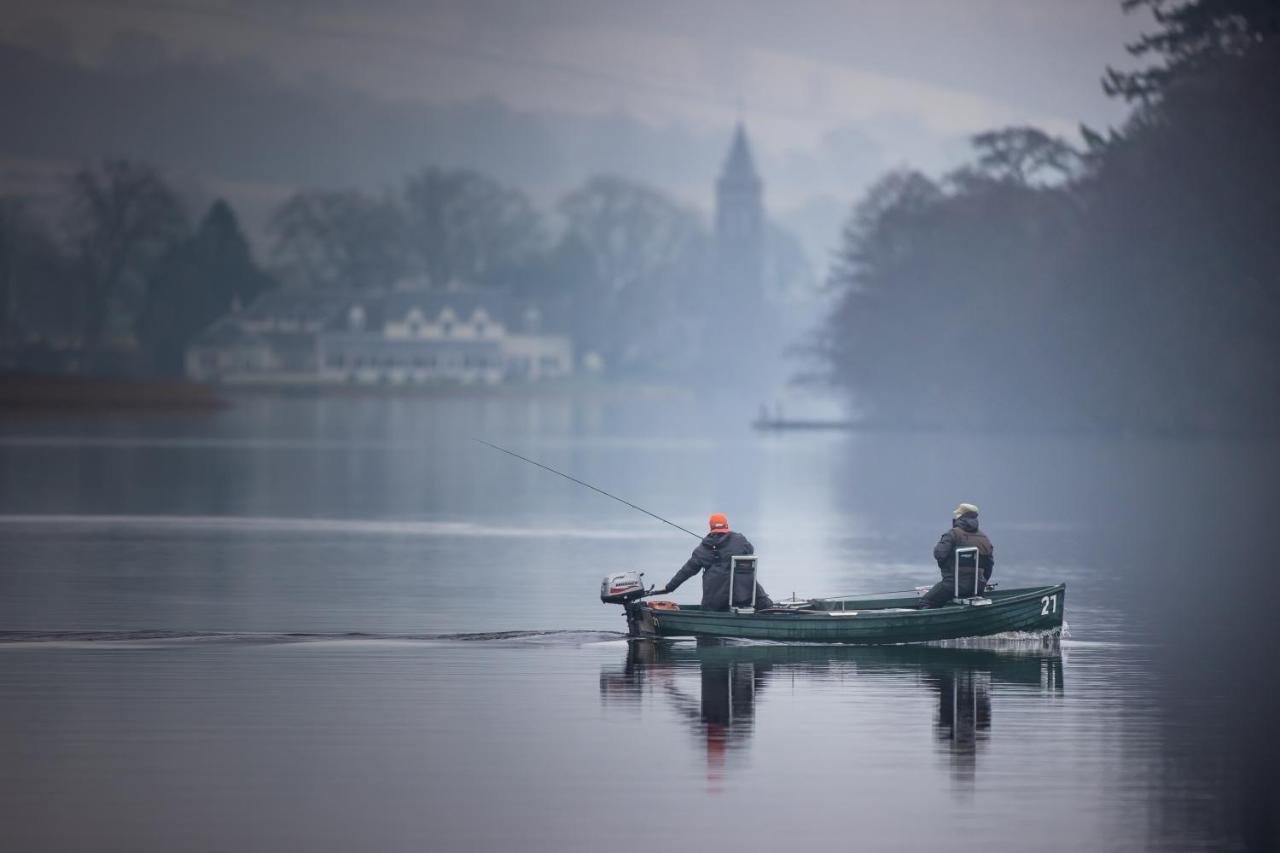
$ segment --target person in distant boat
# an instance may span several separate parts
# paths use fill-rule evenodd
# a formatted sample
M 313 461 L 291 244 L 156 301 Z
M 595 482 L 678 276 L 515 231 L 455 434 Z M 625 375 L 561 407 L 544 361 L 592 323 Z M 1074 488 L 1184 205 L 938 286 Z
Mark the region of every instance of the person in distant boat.
M 729 609 L 729 586 L 732 557 L 754 555 L 754 548 L 744 535 L 730 530 L 727 516 L 717 512 L 709 517 L 709 533 L 694 550 L 690 558 L 663 588 L 654 590 L 652 594 L 668 594 L 699 572 L 703 571 L 703 585 L 702 608 L 723 611 Z M 752 602 L 752 582 L 755 584 L 755 609 L 760 610 L 773 607 L 773 603 L 759 584 L 751 576 L 734 577 L 733 607 L 750 607 Z
M 993 546 L 987 535 L 979 530 L 978 507 L 972 504 L 962 503 L 953 512 L 952 527 L 943 534 L 933 550 L 933 555 L 942 574 L 942 579 L 925 594 L 922 601 L 923 608 L 933 608 L 941 606 L 953 599 L 955 592 L 955 553 L 958 548 L 978 547 L 978 567 L 982 573 L 979 591 L 983 590 L 990 579 L 994 568 Z M 973 594 L 975 579 L 971 569 L 964 567 L 961 571 L 959 588 L 962 596 Z

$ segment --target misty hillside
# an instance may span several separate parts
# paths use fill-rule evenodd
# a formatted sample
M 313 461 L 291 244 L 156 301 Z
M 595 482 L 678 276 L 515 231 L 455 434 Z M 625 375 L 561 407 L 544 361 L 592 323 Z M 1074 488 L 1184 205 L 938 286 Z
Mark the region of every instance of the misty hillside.
M 727 148 L 728 134 L 696 132 L 681 126 L 655 127 L 621 114 L 588 117 L 518 112 L 493 99 L 446 104 L 389 101 L 317 81 L 306 87 L 289 87 L 255 64 L 217 65 L 188 61 L 96 67 L 50 58 L 18 46 L 0 43 L 0 112 L 9 118 L 0 141 L 0 154 L 9 160 L 74 163 L 112 155 L 149 161 L 169 173 L 205 181 L 236 195 L 227 185 L 253 185 L 275 200 L 296 187 L 339 186 L 384 187 L 426 164 L 476 168 L 529 192 L 534 199 L 547 204 L 595 173 L 617 173 L 659 186 L 704 209 L 710 204 L 712 182 Z M 772 170 L 806 171 L 817 197 L 837 193 L 840 204 L 819 200 L 801 207 L 794 221 L 779 217 L 800 234 L 816 263 L 834 240 L 838 220 L 862 184 L 873 178 L 880 163 L 873 144 L 864 139 L 849 141 L 852 165 L 840 171 L 849 188 L 824 186 L 821 170 L 791 154 L 785 163 L 764 162 L 767 191 Z

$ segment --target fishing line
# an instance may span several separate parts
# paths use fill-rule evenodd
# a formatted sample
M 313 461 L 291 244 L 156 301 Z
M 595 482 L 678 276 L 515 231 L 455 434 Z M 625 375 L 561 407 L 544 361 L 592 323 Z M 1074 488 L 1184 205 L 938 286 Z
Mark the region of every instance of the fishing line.
M 541 463 L 504 448 L 478 438 L 473 438 L 474 441 L 557 475 L 601 494 L 697 538 L 701 541 L 703 537 L 658 515 L 606 491 Z

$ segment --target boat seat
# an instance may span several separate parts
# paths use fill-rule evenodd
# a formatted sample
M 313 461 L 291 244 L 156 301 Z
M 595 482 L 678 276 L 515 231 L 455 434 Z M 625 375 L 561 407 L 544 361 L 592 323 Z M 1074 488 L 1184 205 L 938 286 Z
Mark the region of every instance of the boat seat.
M 953 600 L 959 600 L 965 598 L 975 598 L 981 595 L 981 576 L 979 552 L 977 547 L 956 548 L 953 573 L 954 583 Z M 961 572 L 966 569 L 972 572 L 973 582 L 973 588 L 971 594 L 968 589 L 961 590 L 960 586 Z
M 759 555 L 737 555 L 731 557 L 730 573 L 728 589 L 728 602 L 730 611 L 736 613 L 747 614 L 755 612 L 757 582 L 756 583 Z M 751 602 L 749 607 L 737 607 L 733 605 L 736 580 L 738 575 L 749 576 L 751 591 Z

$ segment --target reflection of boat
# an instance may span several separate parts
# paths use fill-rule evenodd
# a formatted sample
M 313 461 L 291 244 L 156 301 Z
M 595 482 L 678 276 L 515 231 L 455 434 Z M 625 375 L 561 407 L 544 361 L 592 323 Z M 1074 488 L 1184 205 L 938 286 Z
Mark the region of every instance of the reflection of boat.
M 629 670 L 648 665 L 676 664 L 693 665 L 744 663 L 773 666 L 787 666 L 803 670 L 849 668 L 856 672 L 921 671 L 962 668 L 989 672 L 994 680 L 1003 683 L 1046 686 L 1054 690 L 1062 690 L 1060 645 L 1055 642 L 1044 644 L 1038 642 L 1010 641 L 987 647 L 958 648 L 918 645 L 902 645 L 863 647 L 751 644 L 707 639 L 695 643 L 639 640 L 628 642 L 627 666 Z M 1052 673 L 1046 673 L 1046 664 L 1051 664 Z
M 619 601 L 626 608 L 630 632 L 639 636 L 706 636 L 790 642 L 870 644 L 898 644 L 995 635 L 1010 632 L 1043 632 L 1061 630 L 1065 600 L 1065 584 L 1055 586 L 991 591 L 977 597 L 959 599 L 936 609 L 918 609 L 919 598 L 844 599 L 815 601 L 802 609 L 777 609 L 761 612 L 713 611 L 692 605 L 672 606 L 663 602 Z
M 729 754 L 746 747 L 755 730 L 756 706 L 769 683 L 779 677 L 810 678 L 819 690 L 822 683 L 842 681 L 847 677 L 897 675 L 932 690 L 938 703 L 933 722 L 936 739 L 951 762 L 954 774 L 961 780 L 973 780 L 979 751 L 991 734 L 993 689 L 1010 685 L 1052 695 L 1064 690 L 1061 652 L 1057 644 L 1011 644 L 990 648 L 947 648 L 932 646 L 811 646 L 743 644 L 703 638 L 694 643 L 642 640 L 629 642 L 624 668 L 603 670 L 599 679 L 602 702 L 637 701 L 647 693 L 663 694 L 684 717 L 705 746 L 708 778 L 715 789 L 723 780 Z M 696 699 L 679 686 L 679 674 L 697 669 L 700 694 Z

